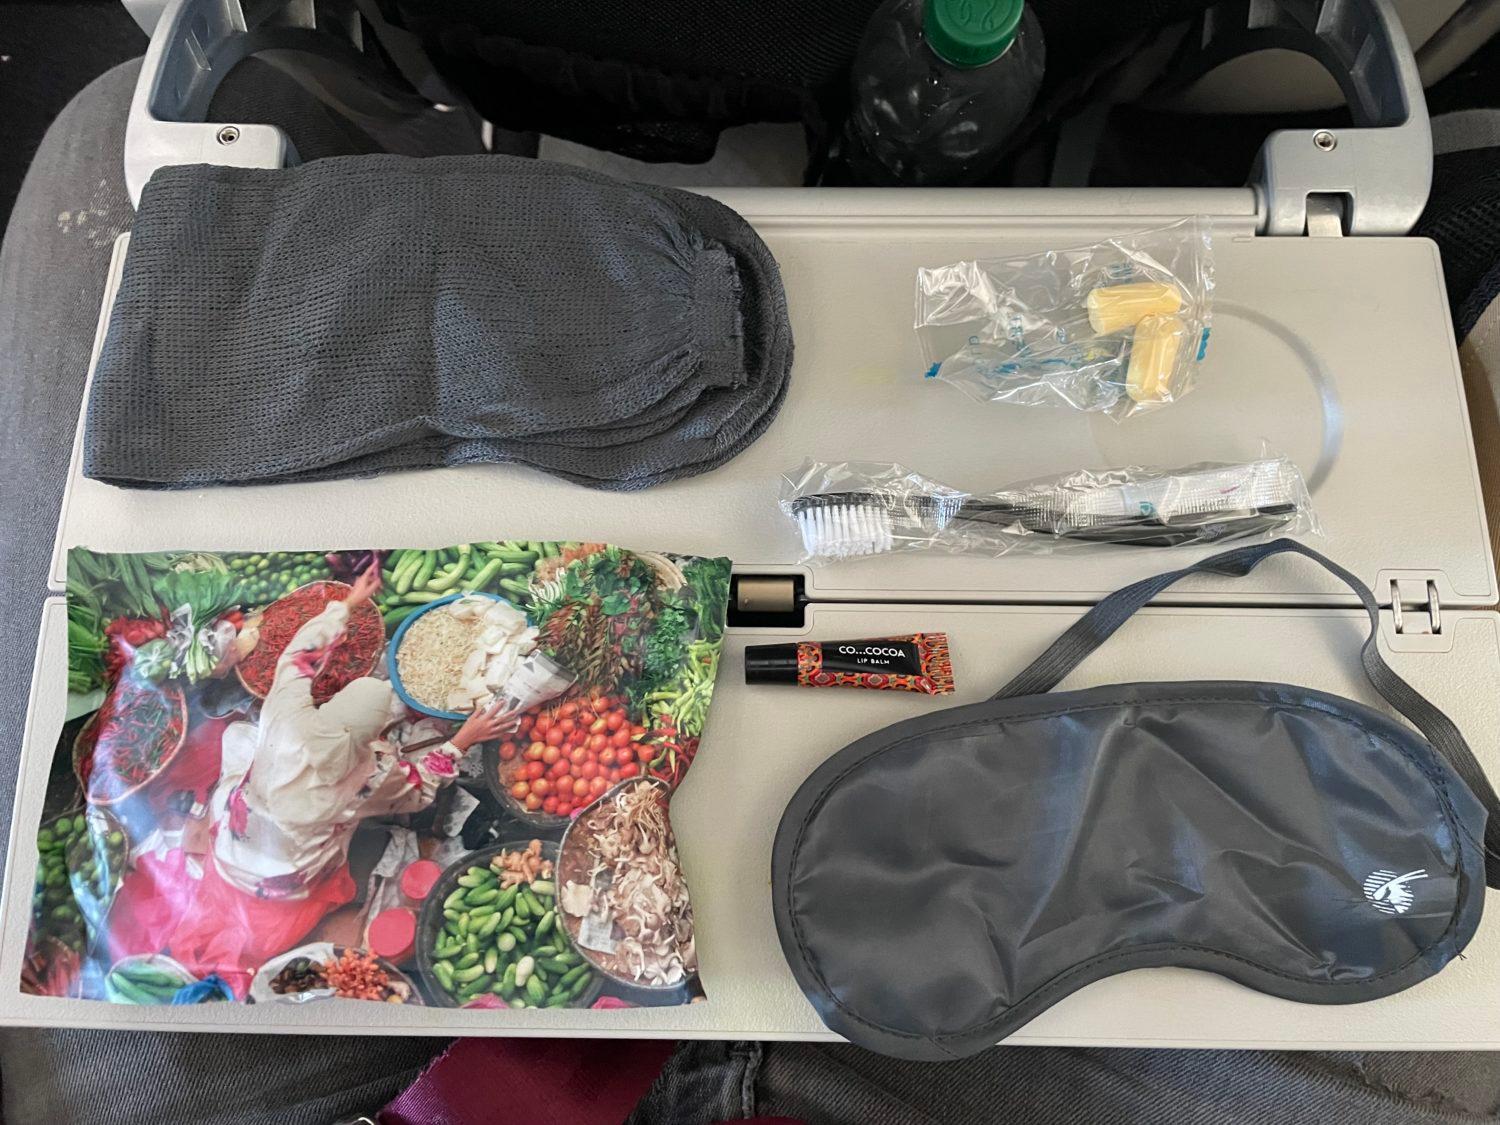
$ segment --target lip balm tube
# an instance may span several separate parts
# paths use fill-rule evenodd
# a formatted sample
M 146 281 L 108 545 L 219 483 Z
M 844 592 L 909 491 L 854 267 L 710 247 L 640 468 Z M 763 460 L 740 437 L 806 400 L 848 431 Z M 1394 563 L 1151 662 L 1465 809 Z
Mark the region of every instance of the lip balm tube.
M 1086 296 L 1086 305 L 1091 326 L 1096 335 L 1109 335 L 1134 328 L 1146 317 L 1171 315 L 1180 311 L 1183 303 L 1182 294 L 1178 287 L 1168 282 L 1142 281 L 1093 288 Z
M 936 632 L 863 640 L 790 643 L 748 646 L 745 651 L 745 680 L 747 684 L 792 684 L 808 687 L 834 686 L 907 691 L 936 695 L 947 694 L 954 691 L 954 678 L 946 633 Z

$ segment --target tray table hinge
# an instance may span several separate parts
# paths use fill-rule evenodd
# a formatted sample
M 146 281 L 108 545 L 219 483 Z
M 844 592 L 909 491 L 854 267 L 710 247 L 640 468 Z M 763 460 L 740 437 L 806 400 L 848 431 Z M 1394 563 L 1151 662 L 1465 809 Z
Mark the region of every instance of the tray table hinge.
M 730 603 L 728 610 L 728 625 L 732 628 L 776 627 L 783 628 L 801 628 L 807 600 L 803 577 L 799 574 L 736 574 L 732 576 Z
M 1346 196 L 1330 193 L 1316 193 L 1306 196 L 1306 234 L 1310 237 L 1342 237 L 1347 220 Z
M 1397 636 L 1441 636 L 1443 632 L 1440 593 L 1435 579 L 1415 577 L 1389 578 L 1389 598 L 1393 631 Z

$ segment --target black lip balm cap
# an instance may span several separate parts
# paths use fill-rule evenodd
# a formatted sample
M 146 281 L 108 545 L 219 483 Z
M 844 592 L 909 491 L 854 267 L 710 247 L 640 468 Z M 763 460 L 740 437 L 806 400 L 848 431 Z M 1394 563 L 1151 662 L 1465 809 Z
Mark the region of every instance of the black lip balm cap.
M 750 684 L 797 684 L 798 678 L 797 644 L 748 645 L 745 651 L 745 683 Z

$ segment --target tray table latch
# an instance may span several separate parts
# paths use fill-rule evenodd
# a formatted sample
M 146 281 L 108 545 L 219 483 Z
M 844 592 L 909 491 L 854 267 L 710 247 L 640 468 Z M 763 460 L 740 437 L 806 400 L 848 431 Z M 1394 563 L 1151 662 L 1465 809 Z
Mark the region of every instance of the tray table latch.
M 1178 88 L 1230 60 L 1263 48 L 1289 50 L 1315 57 L 1337 81 L 1346 98 L 1354 124 L 1346 127 L 1277 130 L 1264 141 L 1249 178 L 1262 208 L 1262 235 L 1322 235 L 1337 221 L 1346 235 L 1402 236 L 1411 229 L 1425 208 L 1431 187 L 1433 155 L 1429 118 L 1415 57 L 1390 0 L 1227 0 L 1205 11 L 1191 30 L 1173 82 Z

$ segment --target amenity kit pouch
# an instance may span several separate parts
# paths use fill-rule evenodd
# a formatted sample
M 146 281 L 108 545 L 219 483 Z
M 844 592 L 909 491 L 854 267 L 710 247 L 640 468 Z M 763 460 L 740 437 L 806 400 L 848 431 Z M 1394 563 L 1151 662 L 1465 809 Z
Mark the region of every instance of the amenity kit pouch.
M 993 699 L 900 722 L 853 743 L 824 762 L 791 798 L 775 837 L 772 868 L 774 913 L 781 944 L 796 979 L 829 1027 L 859 1045 L 893 1056 L 939 1061 L 988 1048 L 1085 984 L 1132 968 L 1171 965 L 1209 970 L 1271 995 L 1310 1003 L 1350 1003 L 1391 995 L 1434 975 L 1465 948 L 1480 922 L 1486 884 L 1500 887 L 1500 814 L 1495 793 L 1454 723 L 1392 670 L 1378 650 L 1379 609 L 1372 594 L 1353 574 L 1291 540 L 1229 551 L 1124 588 L 1097 604 Z M 1318 562 L 1357 592 L 1371 623 L 1360 661 L 1372 687 L 1411 727 L 1352 700 L 1286 684 L 1251 682 L 1133 683 L 1055 694 L 1050 690 L 1149 600 L 1189 574 L 1243 576 L 1267 558 L 1292 552 Z
M 625 183 L 559 163 L 497 156 L 414 159 L 381 155 L 321 161 L 282 171 L 182 165 L 158 171 L 146 187 L 132 230 L 129 255 L 89 394 L 83 461 L 84 475 L 125 487 L 172 488 L 311 480 L 483 462 L 520 463 L 588 486 L 626 491 L 700 473 L 731 459 L 766 430 L 784 399 L 793 346 L 778 268 L 764 244 L 739 214 L 690 191 Z
M 714 688 L 728 605 L 730 560 L 632 552 L 598 543 L 497 541 L 430 550 L 112 555 L 73 549 L 68 562 L 69 706 L 37 836 L 39 860 L 21 989 L 31 993 L 130 1003 L 303 1002 L 331 997 L 456 1007 L 615 1007 L 676 1004 L 701 998 L 693 914 L 668 815 L 668 801 L 694 758 Z

